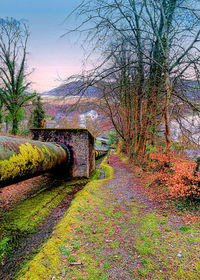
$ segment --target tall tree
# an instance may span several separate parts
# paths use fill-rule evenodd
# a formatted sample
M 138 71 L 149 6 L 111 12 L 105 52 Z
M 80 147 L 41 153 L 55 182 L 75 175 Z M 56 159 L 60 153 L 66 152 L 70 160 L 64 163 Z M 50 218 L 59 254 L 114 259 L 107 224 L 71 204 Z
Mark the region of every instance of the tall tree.
M 9 113 L 9 117 L 11 121 L 12 129 L 12 134 L 17 134 L 20 122 L 23 118 L 23 108 L 28 102 L 31 99 L 36 95 L 34 94 L 27 94 L 26 91 L 31 83 L 25 81 L 27 76 L 25 69 L 25 65 L 27 56 L 27 42 L 29 37 L 29 33 L 27 25 L 22 21 L 18 21 L 12 18 L 11 19 L 5 18 L 7 19 L 0 19 L 0 97 Z
M 84 0 L 74 12 L 84 19 L 76 30 L 86 33 L 86 41 L 93 43 L 93 51 L 102 54 L 102 63 L 88 74 L 89 85 L 96 84 L 104 84 L 104 99 L 116 130 L 125 143 L 132 147 L 136 155 L 143 156 L 151 145 L 155 145 L 155 137 L 161 123 L 165 124 L 165 135 L 166 149 L 170 150 L 170 129 L 169 125 L 170 109 L 174 101 L 179 99 L 179 103 L 186 102 L 194 109 L 198 111 L 194 104 L 186 99 L 180 85 L 186 78 L 199 80 L 200 50 L 198 46 L 200 39 L 200 4 L 192 0 L 96 0 L 92 1 Z M 131 140 L 132 144 L 126 140 Z

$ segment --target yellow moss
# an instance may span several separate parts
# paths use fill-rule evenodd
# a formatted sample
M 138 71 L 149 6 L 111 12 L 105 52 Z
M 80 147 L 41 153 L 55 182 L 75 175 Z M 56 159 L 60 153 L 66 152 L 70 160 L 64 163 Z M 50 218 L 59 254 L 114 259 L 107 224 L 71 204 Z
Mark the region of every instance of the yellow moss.
M 21 151 L 17 154 L 13 154 L 9 159 L 3 160 L 0 161 L 0 179 L 2 180 L 10 178 L 13 178 L 17 176 L 21 176 L 29 173 L 37 171 L 41 171 L 49 169 L 60 163 L 63 159 L 65 155 L 64 151 L 59 147 L 56 147 L 56 151 L 61 153 L 62 153 L 62 157 L 56 156 L 56 153 L 49 149 L 44 145 L 40 148 L 36 146 L 29 143 L 24 143 L 26 144 L 21 144 L 19 147 L 19 151 Z
M 100 168 L 103 168 L 106 175 L 106 179 L 100 180 L 95 180 L 87 184 L 84 189 L 77 193 L 68 210 L 65 214 L 63 218 L 56 227 L 54 231 L 51 239 L 49 239 L 37 256 L 30 262 L 28 267 L 24 267 L 20 272 L 17 278 L 19 280 L 26 280 L 49 279 L 50 275 L 55 275 L 60 273 L 59 266 L 61 261 L 60 258 L 59 246 L 63 244 L 65 240 L 73 235 L 73 231 L 71 231 L 71 226 L 77 223 L 76 216 L 79 209 L 84 209 L 88 203 L 94 203 L 99 200 L 93 193 L 95 189 L 99 188 L 103 183 L 113 178 L 113 168 L 106 164 L 106 159 L 100 164 Z
M 99 158 L 105 155 L 106 155 L 107 151 L 95 151 L 95 158 Z

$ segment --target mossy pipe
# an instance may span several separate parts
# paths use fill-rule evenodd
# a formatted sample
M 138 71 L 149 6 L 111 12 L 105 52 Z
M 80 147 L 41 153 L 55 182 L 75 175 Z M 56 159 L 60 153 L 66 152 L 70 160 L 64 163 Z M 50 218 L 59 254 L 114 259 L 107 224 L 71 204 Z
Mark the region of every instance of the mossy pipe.
M 49 142 L 43 142 L 20 138 L 16 137 L 6 136 L 0 136 L 0 183 L 6 181 L 20 178 L 25 176 L 29 176 L 49 170 L 56 167 L 67 163 L 68 159 L 68 153 L 65 148 L 57 143 Z
M 96 150 L 95 153 L 95 159 L 98 159 L 106 155 L 108 151 L 100 150 Z

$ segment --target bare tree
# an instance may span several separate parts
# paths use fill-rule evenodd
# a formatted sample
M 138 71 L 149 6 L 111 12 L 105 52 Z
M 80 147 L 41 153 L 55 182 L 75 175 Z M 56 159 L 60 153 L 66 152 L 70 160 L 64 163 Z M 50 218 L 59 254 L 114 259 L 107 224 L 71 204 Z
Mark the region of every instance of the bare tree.
M 170 108 L 175 98 L 191 105 L 192 110 L 199 111 L 193 102 L 188 102 L 180 85 L 188 77 L 198 81 L 199 75 L 200 52 L 199 47 L 200 33 L 199 29 L 200 21 L 200 5 L 191 0 L 100 0 L 90 1 L 86 0 L 73 12 L 84 18 L 81 25 L 74 29 L 86 34 L 86 41 L 93 41 L 93 50 L 102 53 L 102 63 L 89 73 L 87 79 L 89 85 L 96 84 L 104 88 L 104 103 L 107 107 L 116 130 L 125 143 L 138 155 L 143 156 L 148 146 L 155 145 L 155 137 L 161 123 L 165 122 L 165 133 L 166 149 L 170 150 L 171 145 L 169 119 Z

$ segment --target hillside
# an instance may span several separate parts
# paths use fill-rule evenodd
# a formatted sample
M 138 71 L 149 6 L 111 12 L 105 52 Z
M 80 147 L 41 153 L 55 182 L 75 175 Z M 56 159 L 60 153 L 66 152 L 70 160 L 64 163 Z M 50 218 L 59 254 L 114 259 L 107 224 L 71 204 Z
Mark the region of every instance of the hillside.
M 77 96 L 79 97 L 83 95 L 86 97 L 100 97 L 102 94 L 101 90 L 94 86 L 89 86 L 86 90 L 84 82 L 80 81 L 76 81 L 78 82 L 72 82 L 64 84 L 47 92 L 41 93 L 42 97 L 60 97 Z
M 80 96 L 97 98 L 102 96 L 102 91 L 98 88 L 95 86 L 90 86 L 86 89 L 86 84 L 82 81 L 76 81 L 74 82 L 66 83 L 59 86 L 58 87 L 46 92 L 41 93 L 40 95 L 44 98 L 64 97 L 80 97 Z M 177 92 L 179 96 L 185 97 L 190 100 L 197 101 L 199 101 L 200 97 L 200 91 L 199 86 L 197 81 L 191 80 L 182 80 L 179 85 L 178 88 Z

